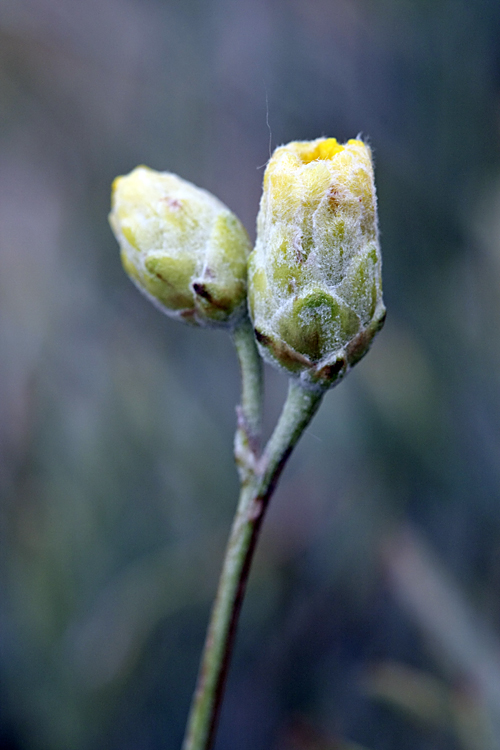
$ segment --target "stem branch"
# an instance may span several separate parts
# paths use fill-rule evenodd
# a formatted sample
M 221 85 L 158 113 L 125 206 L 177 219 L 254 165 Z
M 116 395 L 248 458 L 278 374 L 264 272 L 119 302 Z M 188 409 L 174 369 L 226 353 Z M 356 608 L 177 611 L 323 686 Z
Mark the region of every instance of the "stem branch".
M 282 470 L 293 448 L 319 406 L 323 394 L 304 389 L 297 380 L 290 380 L 288 395 L 279 421 L 260 459 L 245 463 L 245 470 L 240 469 L 242 484 L 240 497 L 229 540 L 206 640 L 196 689 L 191 709 L 183 750 L 211 750 L 238 619 L 257 539 L 265 512 Z M 246 419 L 257 404 L 256 393 L 261 403 L 261 389 L 248 377 L 246 393 L 254 393 L 245 400 L 245 376 L 243 373 L 243 393 L 241 409 Z M 241 460 L 238 454 L 238 436 L 235 444 L 237 460 Z M 243 372 L 244 357 L 238 349 Z M 246 403 L 251 406 L 246 413 Z M 240 424 L 236 433 L 242 429 Z M 242 351 L 246 344 L 241 344 Z
M 262 415 L 263 389 L 263 375 L 262 360 L 257 349 L 253 329 L 250 321 L 247 316 L 233 332 L 233 339 L 236 349 L 240 365 L 242 382 L 241 404 L 239 410 L 244 418 L 251 441 L 257 443 L 260 438 Z

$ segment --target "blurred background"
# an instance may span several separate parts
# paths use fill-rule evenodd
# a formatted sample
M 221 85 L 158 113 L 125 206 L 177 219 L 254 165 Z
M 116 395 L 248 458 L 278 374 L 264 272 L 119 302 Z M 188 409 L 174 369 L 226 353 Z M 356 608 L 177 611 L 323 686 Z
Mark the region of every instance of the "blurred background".
M 493 0 L 0 0 L 0 750 L 146 750 L 179 749 L 238 486 L 231 451 L 240 380 L 232 344 L 224 332 L 188 329 L 164 317 L 138 294 L 121 269 L 116 243 L 107 224 L 111 180 L 140 163 L 174 172 L 214 193 L 241 217 L 253 238 L 264 165 L 272 148 L 290 140 L 334 136 L 343 141 L 360 133 L 370 141 L 375 155 L 388 320 L 371 352 L 340 387 L 330 392 L 282 477 L 265 525 L 245 604 L 216 745 L 217 750 L 488 750 L 500 747 L 500 7 Z M 266 369 L 268 432 L 281 408 L 287 378 Z

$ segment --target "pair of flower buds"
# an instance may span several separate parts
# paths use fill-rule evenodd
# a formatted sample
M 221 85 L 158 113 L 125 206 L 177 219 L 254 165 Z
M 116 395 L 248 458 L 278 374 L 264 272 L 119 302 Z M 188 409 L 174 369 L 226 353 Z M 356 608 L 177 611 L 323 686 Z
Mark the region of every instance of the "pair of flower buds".
M 141 291 L 161 310 L 174 317 L 196 325 L 233 328 L 239 325 L 249 312 L 262 358 L 299 378 L 305 387 L 323 390 L 333 385 L 366 353 L 385 316 L 381 284 L 381 259 L 378 237 L 376 201 L 371 152 L 361 140 L 351 140 L 343 146 L 333 138 L 293 143 L 277 148 L 267 166 L 257 222 L 257 240 L 253 251 L 247 233 L 236 216 L 214 196 L 171 173 L 159 173 L 143 166 L 114 181 L 110 223 L 119 242 L 124 269 Z

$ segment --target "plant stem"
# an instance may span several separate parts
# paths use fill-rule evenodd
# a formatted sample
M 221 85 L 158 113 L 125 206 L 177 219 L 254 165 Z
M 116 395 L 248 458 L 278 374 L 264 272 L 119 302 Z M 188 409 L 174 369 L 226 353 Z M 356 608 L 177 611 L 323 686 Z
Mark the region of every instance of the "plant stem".
M 241 404 L 239 408 L 244 416 L 250 434 L 256 439 L 260 438 L 262 415 L 263 389 L 263 375 L 262 360 L 257 349 L 252 324 L 247 316 L 233 332 L 233 339 L 240 364 L 242 384 Z
M 263 398 L 263 369 L 262 360 L 257 349 L 252 326 L 247 316 L 233 332 L 233 339 L 236 349 L 240 365 L 242 386 L 241 403 L 237 408 L 237 427 L 234 443 L 234 454 L 242 486 L 250 479 L 253 474 L 260 444 Z
M 260 459 L 247 467 L 247 471 L 242 476 L 241 493 L 226 552 L 217 594 L 206 639 L 197 685 L 191 709 L 183 750 L 209 750 L 212 746 L 238 619 L 256 543 L 266 509 L 282 470 L 293 448 L 319 406 L 323 393 L 305 390 L 296 380 L 290 380 L 288 395 L 278 423 Z

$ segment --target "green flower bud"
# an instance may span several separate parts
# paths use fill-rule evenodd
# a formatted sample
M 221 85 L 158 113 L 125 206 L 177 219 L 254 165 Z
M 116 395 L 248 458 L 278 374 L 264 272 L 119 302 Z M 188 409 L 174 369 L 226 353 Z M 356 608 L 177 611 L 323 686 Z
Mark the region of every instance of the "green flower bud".
M 196 325 L 232 327 L 246 314 L 246 281 L 247 259 L 251 248 L 247 233 L 235 215 L 214 196 L 171 173 L 160 173 L 141 165 L 128 175 L 116 178 L 112 190 L 112 208 L 109 219 L 111 226 L 120 245 L 123 266 L 134 283 L 161 310 L 171 316 Z
M 276 150 L 267 166 L 257 225 L 257 242 L 249 260 L 249 306 L 260 351 L 265 359 L 299 378 L 306 387 L 323 389 L 332 386 L 367 352 L 373 338 L 384 322 L 385 310 L 382 299 L 380 250 L 378 236 L 375 189 L 370 149 L 360 140 L 351 140 L 343 146 L 333 138 L 304 142 L 293 142 Z

